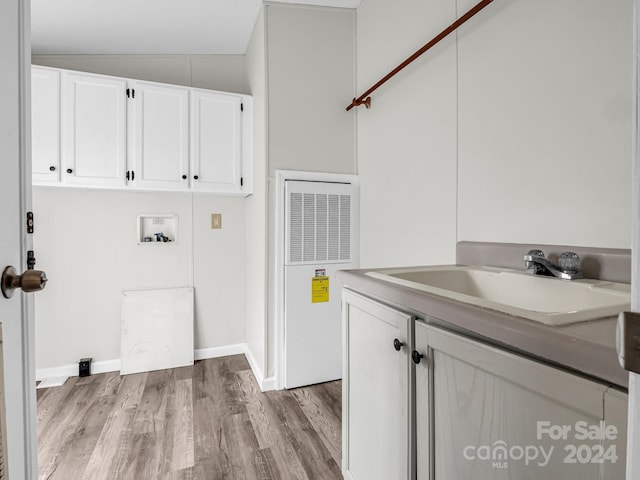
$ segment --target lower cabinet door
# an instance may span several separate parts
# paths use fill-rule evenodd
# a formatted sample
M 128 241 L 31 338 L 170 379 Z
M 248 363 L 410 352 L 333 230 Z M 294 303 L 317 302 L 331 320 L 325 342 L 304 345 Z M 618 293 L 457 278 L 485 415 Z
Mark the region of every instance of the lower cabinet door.
M 626 471 L 627 428 L 628 410 L 628 394 L 610 387 L 605 394 L 604 399 L 604 419 L 607 425 L 613 425 L 616 429 L 616 434 L 609 435 L 604 441 L 604 447 L 605 451 L 611 448 L 616 450 L 618 458 L 617 462 L 606 462 L 603 464 L 604 470 L 603 480 L 625 480 Z
M 513 479 L 581 479 L 600 479 L 606 470 L 617 471 L 618 462 L 623 461 L 624 438 L 620 436 L 621 425 L 604 425 L 603 399 L 607 387 L 511 353 L 429 326 L 422 322 L 415 322 L 415 350 L 424 356 L 416 366 L 417 478 L 443 480 L 461 479 L 488 480 Z
M 348 291 L 343 291 L 343 472 L 345 479 L 360 480 L 412 480 L 412 459 L 410 453 L 410 380 L 409 347 L 411 343 L 411 327 L 413 320 L 411 315 L 400 312 Z

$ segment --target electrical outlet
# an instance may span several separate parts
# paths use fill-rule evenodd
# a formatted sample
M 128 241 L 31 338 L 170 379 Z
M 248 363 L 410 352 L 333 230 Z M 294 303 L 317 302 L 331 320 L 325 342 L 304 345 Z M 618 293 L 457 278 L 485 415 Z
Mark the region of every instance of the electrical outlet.
M 215 214 L 211 214 L 211 229 L 220 229 L 222 228 L 222 224 L 221 222 L 222 218 L 221 214 L 217 213 L 213 213 Z

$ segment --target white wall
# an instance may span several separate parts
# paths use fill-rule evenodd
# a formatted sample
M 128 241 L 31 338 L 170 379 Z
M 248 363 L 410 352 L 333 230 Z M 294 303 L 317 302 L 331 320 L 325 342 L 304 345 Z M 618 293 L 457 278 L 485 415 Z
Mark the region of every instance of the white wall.
M 632 2 L 602 2 L 598 0 L 496 0 L 459 30 L 373 94 L 372 109 L 358 108 L 358 167 L 361 185 L 361 266 L 452 263 L 456 240 L 539 243 L 630 248 L 632 112 Z M 357 11 L 357 49 L 358 95 L 475 4 L 475 0 L 396 0 L 366 0 Z
M 633 1 L 604 2 L 597 0 L 511 0 L 498 2 L 488 7 L 477 22 L 461 31 L 459 38 L 459 240 L 471 240 L 629 248 L 631 240 L 631 189 L 633 25 Z M 459 14 L 472 6 L 474 0 L 459 2 Z
M 193 283 L 195 290 L 195 349 L 201 349 L 238 344 L 245 342 L 245 307 L 246 303 L 245 288 L 245 243 L 246 213 L 244 198 L 202 194 L 193 194 L 192 199 L 193 231 Z M 211 229 L 211 213 L 220 213 L 222 217 L 222 229 Z
M 266 65 L 264 11 L 263 8 L 258 16 L 246 55 L 247 76 L 251 95 L 253 96 L 254 121 L 253 128 L 253 150 L 254 194 L 246 199 L 246 342 L 255 363 L 254 372 L 262 373 L 263 379 L 267 368 L 266 353 L 267 309 L 267 212 L 266 185 L 266 145 L 267 141 L 266 104 L 267 97 L 266 84 Z
M 158 288 L 193 285 L 195 289 L 195 349 L 201 349 L 245 342 L 245 241 L 246 237 L 245 198 L 183 193 L 138 193 L 35 187 L 33 203 L 37 226 L 34 235 L 35 250 L 39 268 L 45 270 L 51 280 L 36 301 L 36 368 L 43 369 L 75 363 L 82 357 L 91 356 L 96 361 L 120 359 L 120 303 L 122 290 L 133 288 Z M 243 56 L 240 68 L 231 68 L 221 73 L 208 68 L 193 68 L 195 64 L 190 56 L 97 56 L 39 56 L 34 62 L 56 67 L 82 70 L 220 89 L 233 83 L 236 87 L 227 90 L 247 93 Z M 136 218 L 139 213 L 179 213 L 180 241 L 171 245 L 137 246 L 135 232 Z M 222 213 L 222 230 L 211 230 L 211 213 Z M 222 65 L 230 58 L 225 57 L 212 62 Z
M 33 64 L 137 79 L 245 94 L 249 91 L 245 71 L 244 55 L 32 55 Z
M 456 51 L 455 38 L 448 38 L 424 57 L 410 66 L 372 95 L 372 108 L 357 107 L 358 125 L 358 170 L 361 188 L 361 263 L 363 267 L 448 263 L 455 262 L 456 222 L 456 120 Z M 357 47 L 358 96 L 455 19 L 455 3 L 451 0 L 365 0 L 357 10 Z
M 171 196 L 44 188 L 34 187 L 33 192 L 33 206 L 35 219 L 34 246 L 38 267 L 47 272 L 49 279 L 47 286 L 35 299 L 36 323 L 36 368 L 53 367 L 77 362 L 82 357 L 93 357 L 95 361 L 120 358 L 120 305 L 122 290 L 136 288 L 187 286 L 191 284 L 191 270 L 190 247 L 192 242 L 190 200 L 187 195 L 175 195 Z M 158 245 L 141 247 L 136 244 L 136 218 L 139 213 L 176 213 L 179 217 L 179 242 L 160 249 Z
M 355 82 L 354 69 L 355 45 L 354 40 L 355 10 L 347 9 L 278 4 L 269 4 L 264 7 L 266 20 L 268 107 L 267 171 L 268 175 L 268 316 L 266 336 L 267 346 L 267 376 L 275 375 L 276 309 L 276 275 L 278 267 L 275 263 L 276 243 L 275 218 L 277 205 L 276 198 L 275 172 L 279 169 L 336 173 L 355 173 L 355 118 L 343 109 L 353 94 Z
M 352 174 L 355 169 L 355 123 L 354 116 L 345 112 L 344 107 L 352 95 L 354 84 L 354 10 L 345 9 L 275 5 L 266 5 L 267 30 L 269 105 L 268 113 L 269 135 L 268 149 L 269 175 L 272 179 L 278 169 Z
M 34 187 L 33 204 L 35 218 L 34 247 L 39 268 L 46 271 L 50 280 L 45 290 L 36 299 L 36 364 L 39 369 L 75 363 L 82 357 L 92 356 L 95 362 L 120 358 L 120 311 L 122 291 L 127 289 L 179 287 L 193 285 L 195 289 L 195 349 L 244 342 L 244 205 L 235 198 L 181 193 L 157 194 Z M 179 217 L 179 237 L 176 243 L 157 245 L 137 245 L 136 219 L 141 213 L 177 213 Z M 210 230 L 210 213 L 223 213 L 223 230 Z

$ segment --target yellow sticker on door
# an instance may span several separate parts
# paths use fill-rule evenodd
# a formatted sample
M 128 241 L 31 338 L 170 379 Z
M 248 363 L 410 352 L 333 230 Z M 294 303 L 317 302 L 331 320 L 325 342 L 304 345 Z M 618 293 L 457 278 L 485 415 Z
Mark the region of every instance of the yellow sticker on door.
M 312 303 L 316 303 L 329 302 L 329 276 L 316 276 L 312 277 L 311 290 L 311 297 Z

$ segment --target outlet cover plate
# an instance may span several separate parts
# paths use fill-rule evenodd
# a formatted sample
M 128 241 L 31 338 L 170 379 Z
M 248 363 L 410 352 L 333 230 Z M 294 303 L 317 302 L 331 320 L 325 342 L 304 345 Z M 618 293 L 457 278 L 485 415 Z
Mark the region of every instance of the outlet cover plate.
M 212 214 L 211 215 L 211 229 L 221 229 L 222 227 L 222 215 L 219 213 L 214 213 Z

